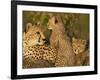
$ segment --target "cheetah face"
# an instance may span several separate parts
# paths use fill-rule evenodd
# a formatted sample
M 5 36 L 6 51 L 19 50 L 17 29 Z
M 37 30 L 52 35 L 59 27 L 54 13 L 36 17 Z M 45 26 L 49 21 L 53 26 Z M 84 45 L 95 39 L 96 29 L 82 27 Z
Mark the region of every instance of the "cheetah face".
M 87 43 L 87 41 L 85 40 L 72 38 L 72 42 L 73 52 L 76 54 L 83 53 L 81 52 L 85 51 Z
M 54 31 L 54 30 L 58 31 L 61 30 L 59 31 L 64 30 L 64 26 L 60 17 L 58 16 L 53 16 L 53 17 L 49 19 L 48 24 L 47 22 L 48 28 L 49 30 Z
M 58 19 L 56 17 L 52 17 L 49 21 L 47 25 L 48 25 L 48 29 L 51 30 L 57 26 L 58 26 Z
M 38 27 L 35 25 L 33 26 L 29 24 L 30 25 L 27 24 L 26 28 L 27 26 L 26 30 L 27 29 L 25 34 L 24 35 L 24 39 L 26 42 L 28 46 L 37 45 L 43 45 L 45 42 L 45 37 L 40 27 Z

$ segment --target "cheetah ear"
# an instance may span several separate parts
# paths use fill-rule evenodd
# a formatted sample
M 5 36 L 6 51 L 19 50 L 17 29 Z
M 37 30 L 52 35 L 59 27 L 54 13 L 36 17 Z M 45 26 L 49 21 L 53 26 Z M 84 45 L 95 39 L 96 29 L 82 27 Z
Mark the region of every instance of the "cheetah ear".
M 26 32 L 32 27 L 32 23 L 27 23 L 26 26 L 25 32 Z
M 58 22 L 58 20 L 56 16 L 53 16 L 51 22 L 53 22 L 53 24 L 57 24 Z
M 55 19 L 54 23 L 57 24 L 58 22 L 58 18 L 56 16 Z
M 82 43 L 86 45 L 87 43 L 87 41 L 86 40 L 82 40 Z

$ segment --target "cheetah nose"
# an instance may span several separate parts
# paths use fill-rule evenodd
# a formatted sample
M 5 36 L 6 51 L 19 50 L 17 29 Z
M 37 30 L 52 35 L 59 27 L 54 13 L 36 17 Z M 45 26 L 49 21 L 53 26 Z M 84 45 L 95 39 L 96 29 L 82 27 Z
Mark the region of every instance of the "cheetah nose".
M 47 39 L 43 39 L 43 40 L 45 43 L 46 45 L 48 43 Z

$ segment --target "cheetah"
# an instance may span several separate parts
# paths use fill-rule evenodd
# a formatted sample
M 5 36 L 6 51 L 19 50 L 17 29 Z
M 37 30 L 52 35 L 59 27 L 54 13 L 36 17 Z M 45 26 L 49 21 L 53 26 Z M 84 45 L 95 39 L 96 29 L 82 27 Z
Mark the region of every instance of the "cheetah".
M 87 48 L 89 48 L 88 44 L 89 46 L 88 40 L 86 40 L 78 38 L 73 37 L 72 40 L 72 45 L 74 54 L 75 52 L 76 58 L 76 66 L 89 65 L 89 49 Z
M 30 23 L 29 22 L 26 26 L 26 32 L 23 33 L 23 68 L 33 67 L 31 66 L 35 63 L 36 65 L 39 60 L 42 61 L 45 60 L 43 61 L 47 61 L 51 63 L 55 63 L 56 57 L 56 52 L 57 54 L 56 50 L 57 49 L 55 49 L 50 46 L 45 44 L 45 36 L 44 36 L 42 31 L 40 27 L 37 27 L 37 25 L 34 25 L 34 26 Z M 42 62 L 39 63 L 41 64 Z
M 81 53 L 85 51 L 88 45 L 87 44 L 87 40 L 80 39 L 76 39 L 74 36 L 72 39 L 72 43 L 73 51 L 76 55 Z
M 55 48 L 56 48 L 58 53 L 57 52 L 57 57 L 56 61 L 55 66 L 59 67 L 74 66 L 75 64 L 75 54 L 73 52 L 71 43 L 70 39 L 67 35 L 65 31 L 64 25 L 63 24 L 59 16 L 52 16 L 49 20 L 47 24 L 48 25 L 48 29 L 52 31 L 50 38 L 50 45 Z
M 45 42 L 45 37 L 42 32 L 41 28 L 37 27 L 37 25 L 34 25 L 34 27 L 31 23 L 27 23 L 25 28 L 26 28 L 25 32 L 23 32 L 23 53 L 25 53 L 26 49 L 27 51 L 28 46 L 37 45 L 43 45 Z

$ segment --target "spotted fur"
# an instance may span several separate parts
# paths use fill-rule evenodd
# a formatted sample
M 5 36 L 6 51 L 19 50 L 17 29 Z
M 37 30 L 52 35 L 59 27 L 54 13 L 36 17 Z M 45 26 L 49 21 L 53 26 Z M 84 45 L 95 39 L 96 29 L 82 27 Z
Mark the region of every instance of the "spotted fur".
M 58 55 L 57 54 L 57 59 L 55 65 L 56 66 L 60 67 L 67 66 L 73 66 L 75 63 L 75 54 L 73 53 L 72 46 L 70 40 L 70 39 L 66 34 L 65 29 L 62 22 L 59 17 L 60 16 L 54 16 L 49 20 L 48 25 L 48 29 L 52 30 L 51 36 L 50 39 L 50 45 L 57 49 Z
M 26 28 L 26 32 L 24 32 L 23 37 L 23 66 L 27 68 L 27 66 L 32 66 L 33 63 L 36 63 L 37 60 L 44 60 L 48 61 L 52 63 L 55 63 L 56 57 L 56 52 L 57 54 L 56 49 L 53 48 L 48 45 L 45 45 L 45 40 L 44 42 L 45 36 L 43 34 L 42 29 L 41 31 L 40 27 L 34 26 L 32 26 L 29 22 Z

